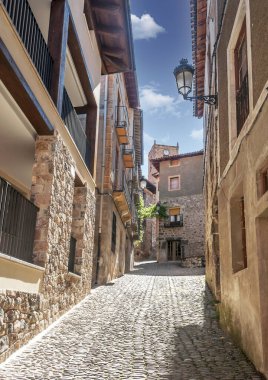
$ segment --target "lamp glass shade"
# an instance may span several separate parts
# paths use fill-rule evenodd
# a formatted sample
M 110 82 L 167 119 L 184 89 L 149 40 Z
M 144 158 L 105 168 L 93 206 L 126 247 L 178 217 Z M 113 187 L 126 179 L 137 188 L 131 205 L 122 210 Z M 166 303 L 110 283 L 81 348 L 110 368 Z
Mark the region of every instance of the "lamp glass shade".
M 143 176 L 140 181 L 140 185 L 141 189 L 145 189 L 147 184 L 147 182 L 144 178 Z
M 185 98 L 192 90 L 192 84 L 194 71 L 193 66 L 189 65 L 187 60 L 186 59 L 182 59 L 179 66 L 175 68 L 174 72 L 174 76 L 175 76 L 178 89 L 178 92 L 184 96 Z

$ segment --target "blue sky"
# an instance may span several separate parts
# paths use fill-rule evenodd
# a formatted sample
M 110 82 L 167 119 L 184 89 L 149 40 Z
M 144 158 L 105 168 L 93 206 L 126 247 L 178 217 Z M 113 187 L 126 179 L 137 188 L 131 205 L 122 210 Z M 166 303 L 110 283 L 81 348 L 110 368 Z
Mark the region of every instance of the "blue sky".
M 188 58 L 192 63 L 190 16 L 190 0 L 130 0 L 132 17 L 132 26 L 134 38 L 135 57 L 140 93 L 141 106 L 144 111 L 144 158 L 145 164 L 142 171 L 147 175 L 147 155 L 155 139 L 160 144 L 176 145 L 179 141 L 180 151 L 182 153 L 203 149 L 202 129 L 202 120 L 193 117 L 192 103 L 184 100 L 178 94 L 173 73 L 174 67 L 179 64 L 180 58 Z

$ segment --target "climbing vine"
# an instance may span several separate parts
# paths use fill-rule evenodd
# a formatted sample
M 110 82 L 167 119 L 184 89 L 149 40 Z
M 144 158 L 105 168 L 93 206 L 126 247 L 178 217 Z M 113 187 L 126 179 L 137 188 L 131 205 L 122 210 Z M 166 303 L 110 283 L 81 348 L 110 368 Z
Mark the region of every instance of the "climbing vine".
M 148 206 L 144 206 L 144 200 L 142 196 L 140 196 L 137 205 L 137 211 L 139 222 L 139 241 L 140 243 L 143 239 L 144 231 L 144 220 L 148 218 L 155 218 L 153 217 L 160 218 L 166 218 L 168 217 L 167 210 L 166 206 L 160 203 L 152 204 Z

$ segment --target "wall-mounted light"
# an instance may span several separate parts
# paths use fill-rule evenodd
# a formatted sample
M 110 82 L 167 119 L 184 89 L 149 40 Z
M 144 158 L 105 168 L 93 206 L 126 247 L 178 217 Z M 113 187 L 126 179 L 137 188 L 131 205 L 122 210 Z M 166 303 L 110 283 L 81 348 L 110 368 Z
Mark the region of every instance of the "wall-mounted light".
M 210 105 L 216 105 L 217 103 L 217 95 L 206 95 L 191 97 L 187 95 L 192 91 L 192 84 L 193 80 L 194 70 L 193 66 L 189 64 L 187 59 L 181 59 L 180 61 L 180 65 L 175 68 L 174 71 L 174 76 L 175 76 L 178 89 L 178 92 L 182 95 L 185 100 L 202 100 L 206 103 Z
M 140 180 L 140 185 L 141 189 L 145 189 L 147 185 L 147 182 L 144 176 L 142 176 Z

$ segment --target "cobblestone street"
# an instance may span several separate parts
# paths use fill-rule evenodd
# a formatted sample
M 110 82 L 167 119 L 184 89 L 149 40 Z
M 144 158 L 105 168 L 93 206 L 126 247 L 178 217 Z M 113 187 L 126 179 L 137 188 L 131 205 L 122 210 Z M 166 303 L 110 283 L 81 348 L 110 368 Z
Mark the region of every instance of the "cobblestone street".
M 135 271 L 117 280 L 113 283 L 97 288 L 81 303 L 66 315 L 48 331 L 0 366 L 0 379 L 16 380 L 21 379 L 97 379 L 150 379 L 203 380 L 262 379 L 243 355 L 219 329 L 216 315 L 211 297 L 205 286 L 203 269 L 183 269 L 174 264 L 159 264 L 147 262 L 136 266 Z

